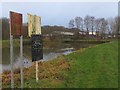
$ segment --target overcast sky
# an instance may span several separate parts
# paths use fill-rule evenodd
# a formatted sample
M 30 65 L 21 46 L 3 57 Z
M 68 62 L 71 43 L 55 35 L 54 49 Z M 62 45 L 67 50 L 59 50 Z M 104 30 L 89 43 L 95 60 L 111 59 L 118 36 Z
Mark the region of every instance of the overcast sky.
M 18 12 L 23 14 L 23 21 L 26 22 L 27 22 L 27 13 L 35 14 L 39 16 L 41 16 L 42 20 L 42 25 L 55 25 L 66 26 L 67 28 L 69 20 L 75 18 L 77 16 L 83 17 L 83 18 L 87 15 L 91 15 L 96 17 L 97 18 L 105 17 L 104 18 L 114 17 L 118 15 L 118 3 L 116 2 L 85 2 L 25 2 L 18 3 L 12 2 L 5 2 L 3 3 L 2 4 L 2 17 L 6 17 L 9 18 L 9 11 L 13 11 Z

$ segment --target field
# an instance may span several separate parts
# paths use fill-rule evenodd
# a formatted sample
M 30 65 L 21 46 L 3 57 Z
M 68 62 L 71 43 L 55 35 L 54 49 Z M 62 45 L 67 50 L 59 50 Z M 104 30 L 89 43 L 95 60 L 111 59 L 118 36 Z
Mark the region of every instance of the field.
M 63 55 L 53 60 L 46 62 L 39 62 L 39 81 L 37 84 L 35 77 L 35 65 L 29 68 L 25 68 L 24 71 L 24 87 L 27 88 L 117 88 L 118 86 L 118 42 L 116 41 L 111 42 L 102 44 L 101 44 L 87 48 L 81 49 L 75 52 L 65 56 Z M 10 83 L 10 71 L 7 71 L 2 74 L 3 80 L 3 86 L 4 88 L 8 88 L 11 86 Z M 15 72 L 14 79 L 15 77 L 15 86 L 16 88 L 20 87 L 20 71 L 18 68 Z

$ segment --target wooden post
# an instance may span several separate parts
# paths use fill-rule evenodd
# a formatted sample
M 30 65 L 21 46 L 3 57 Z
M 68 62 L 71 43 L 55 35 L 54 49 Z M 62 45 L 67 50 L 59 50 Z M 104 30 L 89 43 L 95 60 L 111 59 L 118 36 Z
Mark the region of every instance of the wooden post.
M 11 71 L 11 88 L 14 88 L 14 70 L 13 57 L 13 37 L 14 36 L 10 35 L 10 59 Z
M 36 61 L 36 82 L 38 82 L 38 61 Z
M 11 88 L 14 88 L 14 70 L 13 57 L 13 36 L 11 34 L 11 17 L 10 19 L 10 60 L 11 72 Z
M 24 85 L 23 78 L 23 67 L 24 69 L 23 60 L 23 36 L 20 36 L 20 53 L 21 65 L 21 71 L 20 69 L 21 73 L 21 87 L 22 89 Z

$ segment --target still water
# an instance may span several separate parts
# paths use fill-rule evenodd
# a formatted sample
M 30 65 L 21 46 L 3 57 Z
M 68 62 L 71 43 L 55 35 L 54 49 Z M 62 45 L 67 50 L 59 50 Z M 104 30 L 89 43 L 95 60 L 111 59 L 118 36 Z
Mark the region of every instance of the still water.
M 62 44 L 55 44 L 57 45 L 53 47 L 51 46 L 43 49 L 43 58 L 42 62 L 43 61 L 51 60 L 58 57 L 59 56 L 63 54 L 64 55 L 70 54 L 71 53 L 81 48 L 85 48 L 96 44 L 86 44 L 80 43 L 82 44 L 78 43 L 64 43 Z M 1 67 L 2 65 L 2 72 L 6 70 L 10 70 L 10 49 L 9 47 L 7 48 L 2 48 L 2 64 L 0 64 Z M 31 46 L 29 45 L 24 45 L 23 48 L 23 53 L 24 59 L 23 57 L 24 61 L 24 67 L 26 68 L 30 67 L 33 63 L 31 57 Z M 20 66 L 20 49 L 21 48 L 17 47 L 12 48 L 15 50 L 13 50 L 14 52 L 14 68 L 19 68 Z

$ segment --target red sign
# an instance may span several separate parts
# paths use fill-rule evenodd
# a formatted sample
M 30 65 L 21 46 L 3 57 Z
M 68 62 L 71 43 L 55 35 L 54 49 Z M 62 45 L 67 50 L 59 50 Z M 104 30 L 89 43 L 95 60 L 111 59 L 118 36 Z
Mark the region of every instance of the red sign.
M 17 36 L 22 35 L 22 14 L 14 12 L 10 12 L 10 21 L 11 31 L 11 35 Z

